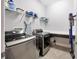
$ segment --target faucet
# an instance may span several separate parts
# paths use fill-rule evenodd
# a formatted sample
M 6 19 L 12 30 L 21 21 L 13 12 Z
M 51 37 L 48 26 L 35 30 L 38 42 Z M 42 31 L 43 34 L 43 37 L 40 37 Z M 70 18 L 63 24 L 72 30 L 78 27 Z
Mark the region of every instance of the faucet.
M 25 21 L 24 22 L 25 28 L 24 29 L 24 33 L 26 33 L 27 25 Z

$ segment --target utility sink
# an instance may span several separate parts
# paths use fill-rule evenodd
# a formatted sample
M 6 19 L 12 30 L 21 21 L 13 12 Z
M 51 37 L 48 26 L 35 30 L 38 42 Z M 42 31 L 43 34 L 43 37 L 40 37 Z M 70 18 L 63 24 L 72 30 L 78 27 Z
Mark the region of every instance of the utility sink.
M 32 36 L 32 35 L 27 34 L 23 33 L 16 33 L 8 32 L 10 33 L 5 33 L 5 41 L 8 42 L 21 39 L 28 38 Z
M 17 40 L 27 38 L 31 37 L 33 35 L 26 34 L 25 35 L 17 37 L 14 39 Z

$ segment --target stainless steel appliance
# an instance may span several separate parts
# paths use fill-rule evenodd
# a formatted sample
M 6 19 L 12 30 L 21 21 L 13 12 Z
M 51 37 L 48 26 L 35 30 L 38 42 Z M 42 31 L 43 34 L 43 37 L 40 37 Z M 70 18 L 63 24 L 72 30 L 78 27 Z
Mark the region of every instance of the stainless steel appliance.
M 14 43 L 14 42 L 7 42 L 7 47 L 5 48 L 5 59 L 38 59 L 39 58 L 39 55 L 38 55 L 39 54 L 36 48 L 36 38 L 31 38 L 31 39 L 27 40 L 27 38 L 26 38 L 26 41 L 23 41 L 23 42 L 17 43 L 17 44 L 11 45 L 12 43 Z M 15 43 L 18 42 L 18 40 L 15 41 Z M 25 40 L 25 39 L 21 39 L 21 40 Z M 11 46 L 10 45 L 11 45 Z
M 39 37 L 39 43 L 40 55 L 43 56 L 49 51 L 50 47 L 49 48 L 50 40 L 50 34 L 45 32 L 41 32 L 43 33 L 38 33 Z
M 36 45 L 39 51 L 39 55 L 42 56 L 43 56 L 49 51 L 50 47 L 49 48 L 50 40 L 50 33 L 44 32 L 40 29 L 34 31 L 34 36 L 35 34 L 37 38 L 36 41 Z

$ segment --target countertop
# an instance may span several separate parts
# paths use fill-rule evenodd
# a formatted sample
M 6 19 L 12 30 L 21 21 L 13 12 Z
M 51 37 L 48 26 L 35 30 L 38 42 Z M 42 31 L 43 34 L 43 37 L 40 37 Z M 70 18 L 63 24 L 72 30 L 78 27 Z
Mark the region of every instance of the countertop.
M 6 45 L 7 47 L 15 45 L 26 41 L 36 38 L 36 36 L 32 36 L 27 38 L 16 40 L 8 42 L 6 42 Z
M 65 35 L 69 35 L 69 31 L 67 32 L 62 32 L 64 31 L 58 32 L 60 31 L 54 31 L 44 30 L 44 32 L 48 32 L 54 34 L 58 34 Z M 75 31 L 74 33 L 73 31 L 73 35 L 76 35 Z

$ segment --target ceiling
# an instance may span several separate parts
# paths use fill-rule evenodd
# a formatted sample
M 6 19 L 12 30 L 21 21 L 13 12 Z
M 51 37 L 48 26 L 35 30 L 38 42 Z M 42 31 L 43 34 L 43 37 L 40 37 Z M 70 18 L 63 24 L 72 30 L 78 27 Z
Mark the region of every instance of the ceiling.
M 61 1 L 59 0 L 38 0 L 40 3 L 47 6 L 52 4 L 58 1 Z

